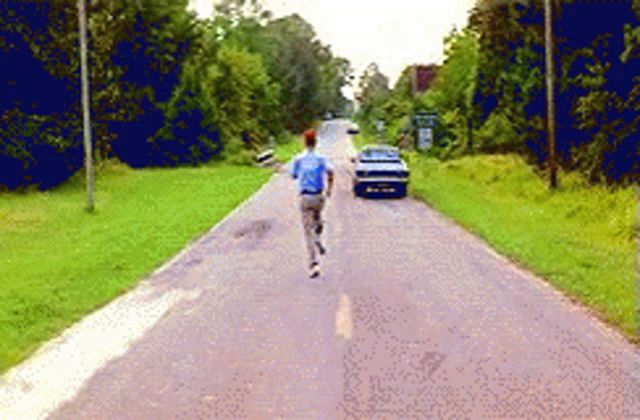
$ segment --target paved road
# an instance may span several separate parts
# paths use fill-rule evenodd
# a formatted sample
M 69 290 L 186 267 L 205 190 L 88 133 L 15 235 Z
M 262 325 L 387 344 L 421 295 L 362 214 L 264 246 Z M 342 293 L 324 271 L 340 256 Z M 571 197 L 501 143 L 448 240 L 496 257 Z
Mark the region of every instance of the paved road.
M 572 417 L 627 418 L 640 415 L 640 355 L 637 350 L 539 280 L 515 268 L 481 242 L 414 199 L 372 201 L 352 198 L 348 176 L 350 144 L 345 135 L 346 122 L 331 122 L 321 128 L 322 150 L 333 159 L 338 169 L 338 188 L 327 208 L 327 252 L 320 280 L 307 278 L 303 239 L 294 186 L 285 174 L 277 175 L 253 200 L 177 260 L 174 265 L 150 278 L 146 300 L 173 293 L 190 296 L 160 310 L 142 335 L 131 340 L 115 357 L 106 355 L 97 371 L 85 370 L 81 386 L 51 414 L 56 419 L 101 418 L 135 419 L 212 418 L 403 418 Z M 73 336 L 59 345 L 75 346 L 78 359 L 83 357 Z M 129 327 L 125 321 L 111 325 L 110 331 Z

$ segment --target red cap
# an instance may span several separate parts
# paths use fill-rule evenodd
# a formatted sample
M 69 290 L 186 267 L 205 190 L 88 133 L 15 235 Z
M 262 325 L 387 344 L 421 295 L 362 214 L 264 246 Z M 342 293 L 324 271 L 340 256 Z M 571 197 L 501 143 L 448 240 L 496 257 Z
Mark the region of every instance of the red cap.
M 315 130 L 311 129 L 309 129 L 304 132 L 304 138 L 309 140 L 316 139 L 316 134 Z

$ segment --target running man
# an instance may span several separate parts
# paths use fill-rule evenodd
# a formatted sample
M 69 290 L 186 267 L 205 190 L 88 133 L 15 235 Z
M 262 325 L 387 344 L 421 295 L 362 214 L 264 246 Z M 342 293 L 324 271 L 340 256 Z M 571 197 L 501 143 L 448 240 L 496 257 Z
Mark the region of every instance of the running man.
M 305 151 L 296 157 L 291 168 L 291 176 L 299 181 L 300 205 L 306 243 L 309 255 L 310 271 L 310 277 L 315 278 L 320 274 L 318 257 L 318 253 L 323 256 L 326 252 L 321 240 L 321 235 L 323 228 L 323 223 L 321 215 L 325 202 L 324 192 L 329 198 L 332 191 L 334 179 L 334 171 L 332 166 L 325 157 L 318 155 L 315 151 L 317 140 L 316 132 L 310 129 L 304 132 Z M 324 176 L 326 172 L 328 181 L 326 191 L 324 187 Z

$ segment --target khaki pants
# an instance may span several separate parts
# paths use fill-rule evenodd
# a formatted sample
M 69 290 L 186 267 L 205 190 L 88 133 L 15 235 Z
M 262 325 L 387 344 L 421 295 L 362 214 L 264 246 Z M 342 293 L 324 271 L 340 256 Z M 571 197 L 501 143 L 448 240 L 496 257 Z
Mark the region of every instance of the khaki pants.
M 310 263 L 311 264 L 318 261 L 317 257 L 318 249 L 316 248 L 320 243 L 320 234 L 317 233 L 317 229 L 321 221 L 321 213 L 325 203 L 325 199 L 323 195 L 319 194 L 317 195 L 301 195 L 301 203 L 300 207 L 302 212 L 302 217 L 305 239 L 309 255 Z

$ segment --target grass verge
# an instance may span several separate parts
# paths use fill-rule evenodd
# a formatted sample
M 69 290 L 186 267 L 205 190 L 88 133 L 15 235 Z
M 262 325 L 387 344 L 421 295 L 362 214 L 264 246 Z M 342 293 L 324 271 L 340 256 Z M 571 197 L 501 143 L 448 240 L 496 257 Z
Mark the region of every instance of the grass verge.
M 43 193 L 0 194 L 0 338 L 0 373 L 23 360 L 43 342 L 53 337 L 63 329 L 133 286 L 142 278 L 178 252 L 191 240 L 205 232 L 259 188 L 273 173 L 267 169 L 225 165 L 167 170 L 159 169 L 134 171 L 122 165 L 110 165 L 100 171 L 97 183 L 97 212 L 90 215 L 83 210 L 84 194 L 81 177 L 76 178 L 55 191 Z
M 613 190 L 602 187 L 588 186 L 574 174 L 563 175 L 559 190 L 552 192 L 548 190 L 543 180 L 517 156 L 483 156 L 467 157 L 443 163 L 411 152 L 406 156 L 411 169 L 410 193 L 457 221 L 466 228 L 482 237 L 500 252 L 544 277 L 553 285 L 595 310 L 604 319 L 617 326 L 630 338 L 636 339 L 636 321 L 634 311 L 634 263 L 635 253 L 634 234 L 635 194 L 632 189 Z
M 356 150 L 359 150 L 364 146 L 368 144 L 375 144 L 380 143 L 380 142 L 376 140 L 374 136 L 370 135 L 366 135 L 362 133 L 359 134 L 353 135 L 352 134 L 351 138 Z
M 287 140 L 275 146 L 274 152 L 276 160 L 282 163 L 288 163 L 292 158 L 303 150 L 302 140 L 295 136 L 291 136 L 287 138 Z

